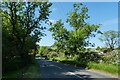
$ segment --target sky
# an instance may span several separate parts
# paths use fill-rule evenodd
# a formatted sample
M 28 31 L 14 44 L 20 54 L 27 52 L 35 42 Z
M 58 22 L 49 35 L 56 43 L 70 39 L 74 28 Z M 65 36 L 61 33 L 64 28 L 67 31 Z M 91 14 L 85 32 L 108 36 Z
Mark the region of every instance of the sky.
M 88 12 L 88 13 L 90 17 L 86 22 L 90 23 L 91 24 L 101 24 L 103 25 L 99 28 L 102 32 L 110 30 L 114 30 L 117 31 L 118 29 L 118 3 L 116 2 L 83 2 L 83 4 L 87 6 L 89 11 Z M 72 28 L 66 23 L 65 22 L 67 17 L 67 13 L 73 11 L 73 6 L 74 2 L 53 2 L 53 4 L 50 9 L 53 12 L 51 13 L 49 18 L 52 23 L 55 23 L 57 20 L 62 19 L 62 22 L 64 22 L 64 26 L 69 30 Z M 43 37 L 40 42 L 41 43 L 37 43 L 41 46 L 50 46 L 54 43 L 54 39 L 52 37 L 52 33 L 47 30 L 46 30 L 45 31 L 45 32 L 47 36 Z M 95 47 L 100 46 L 100 47 L 104 47 L 103 43 L 98 39 L 101 36 L 99 35 L 98 35 L 94 38 L 90 38 L 90 42 L 95 43 Z M 47 28 L 48 30 L 49 26 L 47 26 Z M 91 47 L 90 45 L 89 47 Z

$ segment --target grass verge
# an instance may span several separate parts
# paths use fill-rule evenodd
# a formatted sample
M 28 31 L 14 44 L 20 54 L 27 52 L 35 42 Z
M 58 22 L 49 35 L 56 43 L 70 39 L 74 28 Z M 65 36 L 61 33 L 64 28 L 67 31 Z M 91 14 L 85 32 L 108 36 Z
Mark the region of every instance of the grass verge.
M 113 74 L 114 75 L 120 75 L 120 72 L 118 68 L 119 68 L 118 65 L 109 64 L 105 63 L 101 63 L 89 62 L 80 62 L 72 60 L 62 60 L 58 58 L 55 58 L 51 60 L 56 61 L 66 64 L 69 64 L 75 66 L 82 67 L 90 69 L 94 69 L 102 71 Z M 120 66 L 120 65 L 119 64 L 119 66 Z
M 87 68 L 94 69 L 103 71 L 116 75 L 120 74 L 118 70 L 118 65 L 109 64 L 103 63 L 101 63 L 97 64 L 99 63 L 89 62 L 87 66 L 89 67 Z
M 6 78 L 40 78 L 40 74 L 38 65 L 36 61 L 34 59 L 33 63 L 27 66 L 26 66 L 22 69 L 17 70 L 12 72 L 10 72 L 6 74 L 2 77 L 3 79 Z

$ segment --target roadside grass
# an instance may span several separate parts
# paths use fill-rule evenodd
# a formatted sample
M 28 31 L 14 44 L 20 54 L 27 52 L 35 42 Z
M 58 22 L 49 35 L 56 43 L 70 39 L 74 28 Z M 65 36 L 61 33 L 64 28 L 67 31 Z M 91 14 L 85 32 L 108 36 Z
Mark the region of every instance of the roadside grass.
M 34 63 L 29 66 L 26 70 L 24 74 L 23 78 L 40 78 L 40 73 L 38 64 L 35 60 Z
M 116 75 L 120 74 L 119 70 L 118 72 L 119 68 L 118 70 L 118 65 L 109 64 L 105 63 L 101 63 L 89 62 L 87 66 L 88 68 L 93 69 L 104 71 L 112 74 Z
M 81 62 L 83 61 L 79 62 L 74 60 L 67 60 L 59 58 L 55 58 L 51 59 L 51 60 L 59 62 L 66 64 L 68 64 L 79 67 L 83 67 L 89 69 L 94 69 L 99 70 L 110 73 L 114 75 L 120 75 L 120 73 L 119 69 L 118 69 L 120 65 L 119 66 L 117 65 L 109 64 L 105 63 L 101 63 L 89 62 Z
M 34 59 L 33 63 L 27 66 L 26 66 L 22 69 L 17 70 L 12 72 L 6 73 L 3 77 L 2 76 L 3 80 L 7 78 L 40 78 L 40 74 L 38 65 L 36 61 Z

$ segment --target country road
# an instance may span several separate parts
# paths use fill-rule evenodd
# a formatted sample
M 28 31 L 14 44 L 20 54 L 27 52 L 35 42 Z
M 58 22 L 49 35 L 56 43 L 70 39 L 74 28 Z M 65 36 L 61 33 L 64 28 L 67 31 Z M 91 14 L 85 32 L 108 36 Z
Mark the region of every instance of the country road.
M 59 80 L 57 79 L 64 80 L 86 80 L 91 79 L 89 80 L 94 80 L 98 79 L 97 80 L 102 78 L 102 80 L 106 79 L 109 80 L 118 80 L 117 77 L 114 77 L 106 74 L 102 74 L 97 72 L 86 70 L 84 68 L 69 66 L 71 65 L 66 65 L 61 63 L 47 60 L 37 60 L 39 64 L 40 69 L 40 73 L 42 80 Z

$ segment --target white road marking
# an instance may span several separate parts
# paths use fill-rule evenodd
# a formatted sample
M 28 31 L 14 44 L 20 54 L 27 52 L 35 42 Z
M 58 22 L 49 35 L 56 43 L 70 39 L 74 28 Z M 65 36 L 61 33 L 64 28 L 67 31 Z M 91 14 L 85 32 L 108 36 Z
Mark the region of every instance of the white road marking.
M 74 73 L 64 69 L 62 70 L 68 71 L 68 73 L 75 76 L 84 80 L 85 80 L 85 79 L 79 76 Z M 62 69 L 62 68 L 58 66 L 54 66 L 60 69 Z
M 63 68 L 53 65 L 56 67 L 60 69 L 61 69 Z
M 72 72 L 68 72 L 71 74 L 79 78 L 82 78 L 83 80 L 83 78 L 79 76 Z

